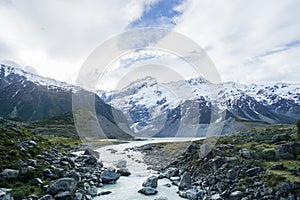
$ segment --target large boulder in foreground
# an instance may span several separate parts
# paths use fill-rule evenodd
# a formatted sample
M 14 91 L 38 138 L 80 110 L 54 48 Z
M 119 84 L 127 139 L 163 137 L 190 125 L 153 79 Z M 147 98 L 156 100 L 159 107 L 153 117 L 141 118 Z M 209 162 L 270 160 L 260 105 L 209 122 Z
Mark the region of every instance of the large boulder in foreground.
M 77 185 L 77 181 L 75 179 L 71 178 L 62 178 L 51 182 L 50 183 L 47 189 L 47 193 L 53 195 L 55 195 L 59 193 L 60 192 L 68 192 L 73 193 Z

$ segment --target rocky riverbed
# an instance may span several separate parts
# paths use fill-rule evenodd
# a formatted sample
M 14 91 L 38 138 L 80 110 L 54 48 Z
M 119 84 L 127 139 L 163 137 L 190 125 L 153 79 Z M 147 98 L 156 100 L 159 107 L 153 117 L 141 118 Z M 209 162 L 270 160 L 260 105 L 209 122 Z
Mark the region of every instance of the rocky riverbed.
M 167 177 L 172 183 L 172 185 L 178 186 L 178 195 L 183 198 L 194 200 L 200 199 L 225 200 L 276 199 L 283 199 L 300 200 L 300 147 L 299 136 L 294 127 L 280 126 L 274 126 L 263 129 L 255 129 L 229 136 L 224 136 L 220 138 L 210 153 L 206 156 L 201 158 L 200 153 L 201 146 L 205 141 L 195 141 L 182 153 L 174 156 L 173 149 L 171 155 L 169 150 L 174 148 L 174 143 L 148 144 L 135 148 L 136 151 L 141 151 L 144 155 L 144 161 L 159 171 L 158 178 Z
M 55 199 L 128 199 L 132 200 L 145 199 L 154 200 L 179 199 L 183 198 L 195 200 L 210 199 L 220 200 L 224 199 L 237 200 L 260 199 L 287 199 L 298 200 L 300 195 L 300 148 L 299 135 L 292 126 L 274 126 L 262 129 L 255 129 L 229 136 L 220 137 L 215 145 L 205 157 L 201 157 L 200 150 L 207 140 L 185 141 L 177 141 L 168 139 L 137 141 L 116 145 L 106 146 L 95 150 L 79 144 L 76 140 L 61 138 L 46 138 L 31 133 L 21 127 L 0 126 L 1 140 L 1 148 L 0 199 L 38 199 L 42 200 Z

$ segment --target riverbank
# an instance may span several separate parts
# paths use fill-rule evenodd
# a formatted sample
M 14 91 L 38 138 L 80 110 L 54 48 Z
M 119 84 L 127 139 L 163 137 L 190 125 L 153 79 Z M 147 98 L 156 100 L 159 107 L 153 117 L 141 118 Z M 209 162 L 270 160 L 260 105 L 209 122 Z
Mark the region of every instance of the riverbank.
M 255 129 L 227 136 L 220 137 L 211 152 L 206 157 L 200 158 L 200 150 L 204 140 L 195 141 L 186 148 L 182 154 L 178 148 L 176 153 L 176 147 L 180 148 L 182 144 L 167 143 L 149 144 L 135 148 L 136 151 L 140 151 L 144 156 L 144 161 L 165 176 L 169 178 L 173 185 L 178 186 L 178 192 L 179 196 L 190 199 L 232 199 L 236 200 L 259 199 L 299 199 L 300 193 L 300 147 L 299 136 L 296 131 L 295 127 L 286 125 L 275 125 L 267 128 Z

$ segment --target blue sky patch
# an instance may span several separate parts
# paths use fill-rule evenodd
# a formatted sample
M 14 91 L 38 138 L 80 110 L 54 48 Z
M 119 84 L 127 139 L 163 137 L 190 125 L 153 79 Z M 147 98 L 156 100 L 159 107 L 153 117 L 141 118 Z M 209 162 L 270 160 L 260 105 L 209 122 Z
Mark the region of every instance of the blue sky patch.
M 134 21 L 128 25 L 128 28 L 153 27 L 168 27 L 166 28 L 174 27 L 176 24 L 175 18 L 181 17 L 182 13 L 175 8 L 187 1 L 185 0 L 161 0 L 156 3 L 152 5 L 149 9 L 144 9 L 144 13 L 143 14 L 139 19 Z

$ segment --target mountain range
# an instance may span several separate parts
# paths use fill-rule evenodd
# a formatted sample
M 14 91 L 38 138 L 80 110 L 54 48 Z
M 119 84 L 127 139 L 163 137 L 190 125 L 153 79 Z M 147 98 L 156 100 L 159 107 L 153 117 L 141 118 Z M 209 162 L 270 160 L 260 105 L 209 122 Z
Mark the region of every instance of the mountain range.
M 250 122 L 254 122 L 258 124 L 283 123 L 294 123 L 300 116 L 300 84 L 277 83 L 275 84 L 251 84 L 247 85 L 234 82 L 228 82 L 217 84 L 213 84 L 201 77 L 164 83 L 160 83 L 150 76 L 136 81 L 125 87 L 120 91 L 114 91 L 108 92 L 102 91 L 98 91 L 98 95 L 107 103 L 116 108 L 123 111 L 129 121 L 131 130 L 137 133 L 155 136 L 173 136 L 182 134 L 185 135 L 192 127 L 185 125 L 186 128 L 179 130 L 180 123 L 185 123 L 191 125 L 197 124 L 197 135 L 202 136 L 206 134 L 202 131 L 208 129 L 208 125 L 212 123 L 212 114 L 220 118 L 223 116 L 225 122 L 223 132 L 225 134 L 238 130 L 242 127 L 236 122 L 243 122 L 244 125 Z
M 0 64 L 0 117 L 18 119 L 29 122 L 41 120 L 49 122 L 46 118 L 51 118 L 72 112 L 72 94 L 82 94 L 95 98 L 95 112 L 103 130 L 111 138 L 119 138 L 135 136 L 157 136 L 161 137 L 178 135 L 189 136 L 187 132 L 194 132 L 194 136 L 202 136 L 206 134 L 210 125 L 214 123 L 224 122 L 222 133 L 227 134 L 242 129 L 251 122 L 256 125 L 266 125 L 272 123 L 294 123 L 300 116 L 300 85 L 284 83 L 268 84 L 242 84 L 234 82 L 228 82 L 217 84 L 213 84 L 201 77 L 196 77 L 190 79 L 161 83 L 150 77 L 139 79 L 118 91 L 97 91 L 96 94 L 76 86 L 34 74 L 12 65 Z M 90 126 L 81 121 L 81 126 L 88 126 L 81 132 L 90 132 Z

